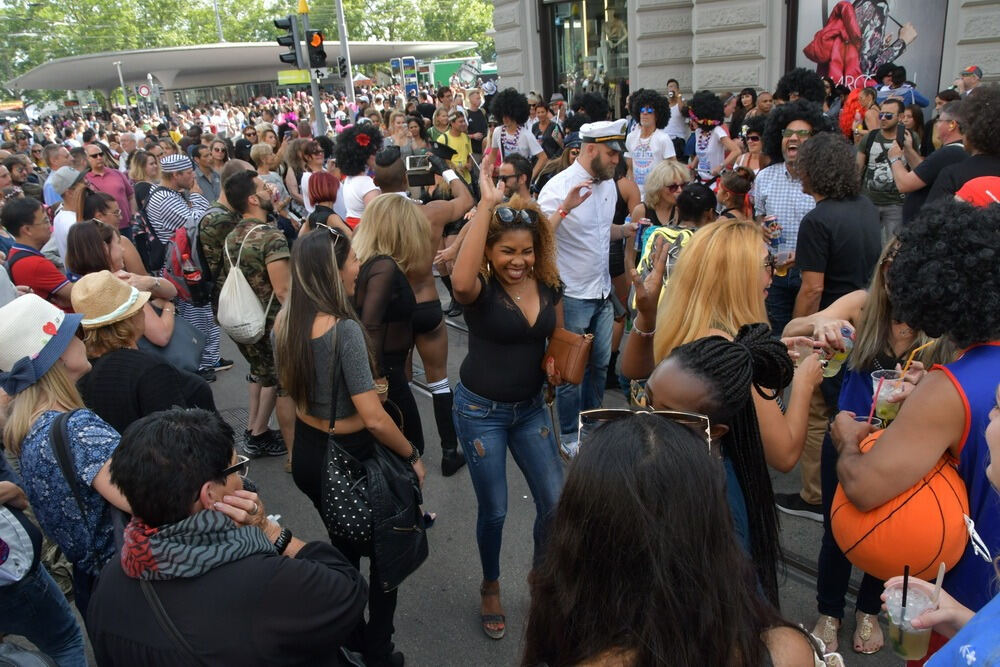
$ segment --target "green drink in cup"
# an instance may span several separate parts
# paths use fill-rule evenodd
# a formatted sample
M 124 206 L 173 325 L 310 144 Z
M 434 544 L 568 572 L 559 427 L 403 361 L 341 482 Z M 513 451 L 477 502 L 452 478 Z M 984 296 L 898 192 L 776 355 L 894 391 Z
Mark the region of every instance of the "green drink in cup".
M 886 584 L 885 595 L 885 603 L 889 621 L 888 636 L 893 652 L 905 660 L 919 660 L 927 654 L 931 632 L 930 628 L 922 629 L 914 629 L 911 622 L 927 610 L 936 608 L 936 604 L 933 600 L 934 586 L 919 579 L 909 578 L 906 595 L 906 606 L 902 608 L 903 582 L 901 578 L 896 582 Z
M 901 403 L 889 403 L 889 398 L 901 392 L 901 370 L 879 370 L 871 373 L 873 388 L 873 400 L 876 406 L 875 415 L 881 419 L 886 426 L 897 416 Z

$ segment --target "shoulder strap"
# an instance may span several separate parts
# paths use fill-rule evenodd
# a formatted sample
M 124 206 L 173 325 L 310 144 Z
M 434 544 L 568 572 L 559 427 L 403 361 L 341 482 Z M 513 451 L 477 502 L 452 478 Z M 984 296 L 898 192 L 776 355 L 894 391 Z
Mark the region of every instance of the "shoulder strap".
M 167 613 L 149 580 L 139 579 L 140 587 L 160 627 L 174 644 L 186 657 L 190 664 L 201 665 L 206 664 L 194 652 L 190 645 L 179 632 Z
M 875 142 L 876 138 L 876 132 L 880 132 L 880 129 L 870 130 L 866 138 L 866 143 L 865 154 L 866 160 L 868 160 L 871 149 Z
M 246 234 L 240 244 L 236 264 L 237 269 L 242 258 L 241 257 L 243 248 L 249 236 L 255 231 L 260 228 L 268 226 L 265 224 L 258 224 L 251 228 Z M 228 251 L 227 254 L 228 257 Z
M 342 362 L 339 352 L 339 347 L 340 339 L 337 333 L 337 329 L 340 324 L 341 320 L 338 320 L 336 324 L 332 327 L 330 332 L 331 342 L 331 357 L 330 355 L 331 377 L 330 411 L 329 422 L 329 434 L 335 433 L 336 410 L 337 406 L 337 395 L 339 387 L 339 377 Z
M 68 447 L 68 421 L 78 410 L 63 412 L 57 416 L 50 426 L 48 441 L 62 473 L 71 491 L 85 522 L 87 521 L 87 513 L 79 487 L 79 483 L 76 476 L 76 471 Z

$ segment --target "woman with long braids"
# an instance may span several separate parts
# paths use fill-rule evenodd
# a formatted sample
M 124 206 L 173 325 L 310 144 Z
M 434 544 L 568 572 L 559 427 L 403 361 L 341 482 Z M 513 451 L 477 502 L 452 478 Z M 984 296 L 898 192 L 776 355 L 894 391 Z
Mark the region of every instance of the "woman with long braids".
M 732 165 L 741 152 L 739 145 L 733 140 L 722 126 L 725 116 L 724 105 L 717 95 L 707 90 L 696 93 L 689 103 L 688 114 L 696 126 L 694 131 L 695 143 L 695 155 L 690 165 L 701 181 L 710 184 L 716 180 L 724 169 Z
M 719 444 L 726 471 L 726 492 L 735 531 L 741 543 L 754 562 L 759 580 L 767 598 L 776 608 L 779 604 L 776 565 L 780 557 L 777 514 L 756 411 L 751 395 L 772 403 L 792 380 L 794 367 L 784 344 L 772 336 L 767 323 L 742 326 L 732 341 L 720 336 L 709 336 L 677 347 L 654 371 L 646 385 L 646 404 L 656 410 L 678 410 L 708 415 L 711 423 L 713 443 Z
M 824 664 L 806 633 L 781 618 L 777 609 L 760 595 L 758 577 L 734 535 L 726 499 L 729 490 L 717 456 L 706 451 L 706 436 L 661 415 L 623 412 L 621 416 L 596 427 L 584 440 L 570 470 L 555 514 L 549 548 L 543 562 L 530 574 L 531 603 L 521 664 L 525 667 L 641 667 L 657 665 L 702 665 L 734 667 L 798 667 Z M 744 379 L 739 384 L 743 401 L 750 390 L 748 351 L 721 340 L 733 365 Z M 692 380 L 704 387 L 708 384 L 696 375 Z
M 858 290 L 847 294 L 813 315 L 794 319 L 786 326 L 784 334 L 790 336 L 809 336 L 832 349 L 843 349 L 841 330 L 845 325 L 856 330 L 854 347 L 848 359 L 838 401 L 838 409 L 863 414 L 870 409 L 873 396 L 871 373 L 877 370 L 900 369 L 911 351 L 932 340 L 925 334 L 893 319 L 886 276 L 900 247 L 898 241 L 893 237 L 883 250 L 868 290 Z M 823 441 L 820 465 L 824 529 L 818 563 L 817 594 L 819 617 L 813 631 L 833 652 L 838 646 L 838 634 L 843 622 L 846 595 L 852 566 L 834 539 L 830 527 L 830 509 L 839 479 L 836 468 L 837 453 L 828 431 Z M 885 642 L 877 618 L 881 604 L 882 582 L 867 574 L 863 574 L 855 609 L 856 626 L 852 646 L 857 653 L 869 654 L 877 652 Z M 919 353 L 907 374 L 908 382 L 903 385 L 909 391 L 933 364 L 952 362 L 957 354 L 953 345 L 945 339 L 938 339 L 937 343 Z

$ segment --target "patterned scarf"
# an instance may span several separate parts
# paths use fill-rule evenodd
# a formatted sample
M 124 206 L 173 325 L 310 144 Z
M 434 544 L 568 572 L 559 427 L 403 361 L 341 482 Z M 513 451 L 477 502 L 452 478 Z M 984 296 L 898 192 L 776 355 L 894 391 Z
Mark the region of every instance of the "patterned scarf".
M 121 559 L 123 570 L 130 577 L 151 580 L 197 577 L 221 565 L 239 560 L 254 554 L 275 553 L 274 547 L 259 528 L 238 525 L 220 511 L 204 510 L 181 521 L 156 528 L 147 525 L 135 517 L 125 528 Z

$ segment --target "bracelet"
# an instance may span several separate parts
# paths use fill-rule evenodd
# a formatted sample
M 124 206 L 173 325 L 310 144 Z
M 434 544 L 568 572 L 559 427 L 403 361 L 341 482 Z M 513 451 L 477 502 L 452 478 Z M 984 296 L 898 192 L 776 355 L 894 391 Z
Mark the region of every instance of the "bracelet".
M 651 330 L 647 332 L 639 329 L 633 321 L 631 332 L 637 334 L 641 337 L 650 338 L 654 336 L 656 330 L 655 327 Z
M 557 209 L 557 213 L 563 218 L 566 218 L 569 214 L 570 213 L 561 207 Z
M 387 394 L 389 386 L 388 382 L 381 383 L 375 382 L 374 384 L 377 394 Z
M 413 465 L 420 460 L 420 453 L 412 443 L 409 443 L 411 447 L 411 452 L 409 456 L 406 460 L 408 464 Z
M 278 555 L 282 555 L 288 547 L 292 537 L 292 532 L 286 527 L 281 529 L 281 531 L 277 539 L 275 540 L 274 545 Z
M 442 177 L 449 183 L 459 178 L 455 171 L 451 169 L 448 169 L 442 172 Z

